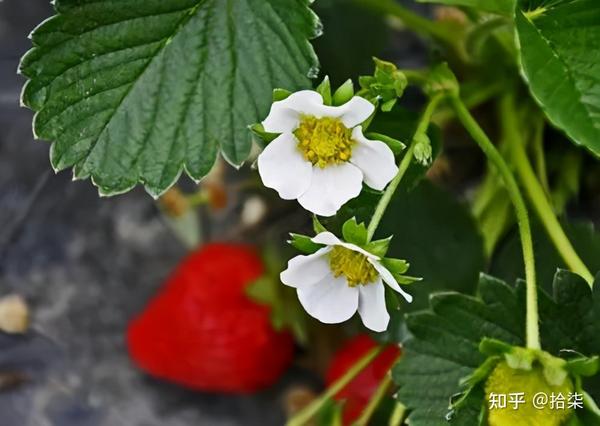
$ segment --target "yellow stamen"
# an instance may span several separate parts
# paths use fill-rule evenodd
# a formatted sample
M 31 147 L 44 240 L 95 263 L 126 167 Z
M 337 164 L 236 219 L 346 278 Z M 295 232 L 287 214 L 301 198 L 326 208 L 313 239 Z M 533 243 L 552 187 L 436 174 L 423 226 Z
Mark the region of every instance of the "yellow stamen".
M 352 250 L 341 246 L 334 246 L 330 254 L 330 266 L 335 277 L 346 276 L 349 287 L 354 287 L 358 285 L 366 285 L 374 282 L 378 275 L 377 271 L 368 260 L 364 254 Z
M 352 139 L 352 131 L 345 126 L 339 119 L 327 117 L 323 118 L 317 118 L 313 116 L 303 116 L 300 124 L 294 133 L 298 141 L 298 147 L 305 159 L 309 161 L 313 164 L 323 168 L 329 165 L 340 164 L 346 162 L 351 158 L 352 152 L 352 148 L 355 143 Z

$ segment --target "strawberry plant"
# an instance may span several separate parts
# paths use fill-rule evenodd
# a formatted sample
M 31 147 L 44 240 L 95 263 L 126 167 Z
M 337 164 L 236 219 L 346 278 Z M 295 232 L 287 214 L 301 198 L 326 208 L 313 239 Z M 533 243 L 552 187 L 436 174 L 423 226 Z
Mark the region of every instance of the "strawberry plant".
M 289 417 L 289 426 L 308 424 L 473 425 L 599 425 L 600 311 L 598 300 L 600 237 L 593 227 L 600 177 L 600 3 L 596 0 L 420 0 L 430 5 L 415 12 L 410 1 L 378 0 L 164 0 L 55 0 L 56 14 L 32 32 L 32 49 L 22 58 L 20 71 L 27 79 L 21 101 L 34 111 L 34 136 L 50 141 L 50 163 L 56 172 L 70 168 L 75 179 L 89 179 L 105 197 L 125 193 L 139 184 L 158 201 L 167 223 L 192 251 L 128 331 L 129 350 L 137 365 L 151 374 L 195 389 L 224 392 L 254 392 L 274 383 L 293 359 L 294 340 L 309 354 L 324 346 L 326 332 L 369 334 L 337 354 L 323 394 Z M 214 219 L 221 209 L 239 219 L 234 237 L 251 241 L 263 259 L 247 247 L 201 243 L 197 209 Z M 411 54 L 396 55 L 381 42 L 397 31 L 396 45 L 417 36 L 420 42 Z M 178 180 L 184 174 L 200 187 L 192 192 Z

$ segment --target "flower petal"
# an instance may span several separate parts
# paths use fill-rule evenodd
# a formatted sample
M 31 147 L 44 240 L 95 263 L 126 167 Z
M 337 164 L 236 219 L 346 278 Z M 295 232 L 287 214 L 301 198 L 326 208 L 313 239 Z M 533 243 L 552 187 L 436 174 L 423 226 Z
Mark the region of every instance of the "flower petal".
M 376 332 L 381 332 L 386 330 L 389 323 L 390 317 L 386 307 L 385 298 L 385 289 L 380 277 L 376 282 L 365 285 L 359 285 L 359 298 L 358 311 L 364 325 L 368 328 Z
M 299 203 L 307 210 L 315 214 L 322 216 L 331 216 L 335 215 L 342 205 L 351 199 L 356 197 L 360 194 L 362 187 L 363 174 L 357 167 L 349 163 L 345 163 L 340 165 L 332 165 L 321 168 L 314 165 L 310 186 L 298 199 Z
M 330 232 L 322 232 L 317 235 L 310 240 L 313 242 L 319 244 L 324 244 L 329 246 L 333 246 L 337 245 L 342 246 L 356 252 L 358 252 L 364 255 L 368 258 L 375 260 L 381 259 L 377 256 L 353 244 L 344 242 L 340 240 L 337 236 Z
M 297 141 L 293 135 L 288 133 L 284 133 L 268 144 L 258 158 L 258 171 L 265 186 L 276 190 L 281 198 L 288 200 L 297 198 L 309 188 L 312 174 L 312 164 L 304 159 L 297 147 Z
M 339 116 L 337 115 L 345 126 L 348 128 L 352 128 L 364 122 L 372 115 L 375 110 L 375 106 L 367 100 L 359 96 L 355 96 L 345 104 L 339 107 L 337 107 Z
M 346 321 L 356 312 L 358 307 L 359 291 L 356 287 L 350 287 L 343 276 L 336 278 L 331 274 L 319 282 L 309 286 L 298 288 L 297 293 L 300 301 L 305 310 L 313 317 L 324 323 L 331 324 L 340 323 Z
M 356 144 L 352 150 L 352 155 L 350 162 L 357 166 L 363 172 L 364 178 L 364 182 L 370 187 L 377 190 L 383 190 L 387 184 L 391 181 L 398 172 L 398 168 L 395 163 L 394 155 L 391 149 L 384 143 L 380 141 L 370 140 L 364 136 L 361 125 L 353 129 L 352 137 Z
M 369 259 L 369 261 L 377 271 L 380 275 L 385 283 L 391 288 L 402 295 L 410 304 L 413 299 L 411 295 L 403 290 L 397 282 L 390 271 L 377 261 Z
M 331 274 L 331 270 L 328 259 L 326 255 L 332 249 L 329 247 L 325 247 L 320 249 L 316 252 L 310 255 L 300 255 L 293 258 L 288 262 L 288 268 L 281 273 L 280 276 L 282 283 L 288 286 L 298 288 L 317 283 L 327 276 Z
M 281 101 L 275 102 L 272 104 L 270 112 L 266 119 L 262 123 L 266 132 L 275 133 L 293 132 L 299 125 L 301 114 L 314 115 L 314 111 L 320 111 L 323 106 L 323 98 L 319 93 L 309 90 L 304 90 L 292 94 L 287 98 Z

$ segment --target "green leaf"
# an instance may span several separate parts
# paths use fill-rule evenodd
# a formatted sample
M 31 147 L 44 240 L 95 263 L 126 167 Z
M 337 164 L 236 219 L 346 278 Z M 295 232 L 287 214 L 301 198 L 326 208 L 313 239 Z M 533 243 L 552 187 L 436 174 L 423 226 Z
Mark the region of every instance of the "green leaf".
M 158 196 L 173 184 L 184 170 L 192 179 L 199 180 L 210 170 L 220 150 L 226 159 L 235 166 L 241 164 L 250 152 L 252 138 L 246 126 L 263 118 L 268 113 L 272 87 L 284 87 L 294 90 L 311 86 L 308 77 L 315 74 L 317 59 L 308 40 L 318 34 L 319 21 L 309 7 L 310 0 L 139 0 L 103 1 L 58 0 L 53 3 L 58 14 L 40 25 L 32 34 L 33 48 L 22 59 L 20 70 L 29 79 L 23 91 L 22 102 L 36 112 L 33 126 L 36 137 L 52 141 L 51 162 L 56 171 L 74 167 L 74 176 L 80 179 L 90 177 L 102 195 L 112 195 L 128 191 L 141 182 L 152 195 Z
M 367 243 L 368 235 L 367 229 L 363 222 L 357 224 L 356 218 L 351 218 L 344 223 L 342 227 L 342 234 L 345 241 L 351 243 L 361 246 L 365 245 Z
M 395 156 L 399 155 L 406 149 L 406 145 L 400 141 L 396 139 L 389 136 L 378 133 L 370 132 L 365 135 L 368 139 L 374 140 L 378 140 L 384 143 L 391 149 Z
M 600 61 L 598 55 L 598 46 L 600 42 L 600 3 L 596 0 L 561 0 L 550 2 L 539 0 L 531 0 L 527 2 L 528 12 L 517 11 L 515 19 L 523 74 L 529 85 L 534 98 L 538 101 L 553 124 L 564 130 L 573 141 L 600 156 L 600 92 L 597 88 L 600 84 Z
M 514 12 L 516 0 L 416 0 L 422 3 L 433 3 L 444 4 L 452 6 L 467 6 L 481 11 L 511 16 Z
M 484 362 L 486 358 L 478 349 L 483 338 L 497 339 L 512 345 L 524 345 L 525 289 L 521 282 L 515 289 L 497 279 L 483 275 L 480 281 L 478 298 L 455 293 L 434 294 L 431 299 L 430 310 L 409 315 L 407 321 L 409 329 L 413 336 L 404 344 L 404 355 L 393 370 L 393 378 L 400 386 L 397 398 L 412 410 L 409 420 L 413 426 L 434 426 L 447 424 L 444 419 L 448 411 L 448 400 L 461 390 L 459 384 L 460 380 L 473 374 Z M 539 295 L 542 348 L 558 357 L 565 348 L 589 355 L 600 354 L 600 275 L 596 281 L 596 290 L 592 291 L 584 280 L 566 271 L 560 271 L 555 275 L 553 297 L 540 290 Z M 484 395 L 475 396 L 471 395 L 465 409 L 458 411 L 449 424 L 464 425 L 477 424 Z M 585 382 L 583 386 L 597 398 L 600 379 L 596 377 Z

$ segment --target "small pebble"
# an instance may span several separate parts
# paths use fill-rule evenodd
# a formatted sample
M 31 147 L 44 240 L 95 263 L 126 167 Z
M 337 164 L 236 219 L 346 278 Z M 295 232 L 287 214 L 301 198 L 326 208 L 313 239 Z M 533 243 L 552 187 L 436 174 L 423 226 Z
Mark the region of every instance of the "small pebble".
M 22 334 L 26 332 L 29 326 L 29 309 L 24 299 L 18 295 L 9 295 L 0 298 L 0 331 L 12 334 Z

